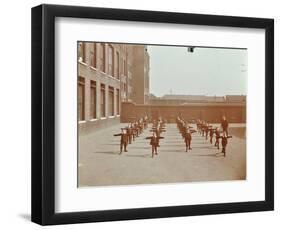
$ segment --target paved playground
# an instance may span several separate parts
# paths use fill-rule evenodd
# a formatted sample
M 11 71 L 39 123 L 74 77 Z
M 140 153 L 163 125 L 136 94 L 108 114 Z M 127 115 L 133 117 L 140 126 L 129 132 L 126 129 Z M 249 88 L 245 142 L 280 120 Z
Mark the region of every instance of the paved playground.
M 113 134 L 120 132 L 120 128 L 128 124 L 120 124 L 83 136 L 79 136 L 78 171 L 78 187 L 91 186 L 126 185 L 143 184 L 168 183 L 210 181 L 233 180 L 242 180 L 246 179 L 246 150 L 245 125 L 241 124 L 230 124 L 229 135 L 234 136 L 229 141 L 225 158 L 216 147 L 203 137 L 196 133 L 193 134 L 192 144 L 192 150 L 185 152 L 185 144 L 175 124 L 166 124 L 166 132 L 161 135 L 165 138 L 160 140 L 160 147 L 157 154 L 153 159 L 151 156 L 151 147 L 145 137 L 150 136 L 149 128 L 144 131 L 132 144 L 128 145 L 128 151 L 119 155 L 119 151 L 120 137 L 114 137 Z

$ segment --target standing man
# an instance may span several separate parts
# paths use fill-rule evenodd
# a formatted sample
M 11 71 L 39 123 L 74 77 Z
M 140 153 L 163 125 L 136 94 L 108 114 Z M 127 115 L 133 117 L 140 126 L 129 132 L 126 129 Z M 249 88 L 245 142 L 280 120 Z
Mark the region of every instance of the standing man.
M 224 132 L 226 132 L 227 137 L 228 135 L 228 121 L 227 121 L 225 116 L 223 116 L 222 119 L 221 125 L 223 133 Z

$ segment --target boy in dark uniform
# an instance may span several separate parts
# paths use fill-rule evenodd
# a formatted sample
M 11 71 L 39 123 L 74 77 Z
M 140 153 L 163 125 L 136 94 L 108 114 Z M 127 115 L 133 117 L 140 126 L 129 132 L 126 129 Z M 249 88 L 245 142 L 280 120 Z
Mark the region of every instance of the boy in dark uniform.
M 137 123 L 138 133 L 138 135 L 142 134 L 143 130 L 143 123 L 142 119 L 139 119 Z
M 214 143 L 212 142 L 213 140 L 213 136 L 215 132 L 216 129 L 211 128 L 210 131 L 210 135 L 209 133 L 210 139 L 210 144 Z
M 206 123 L 207 122 L 203 121 L 201 127 L 201 132 L 203 138 L 205 136 L 206 128 Z
M 138 127 L 137 122 L 134 122 L 133 125 L 134 137 L 133 135 L 134 140 L 137 136 L 138 138 Z
M 208 126 L 210 125 L 207 123 L 206 124 L 205 131 L 206 137 L 206 141 L 208 139 L 208 135 L 210 130 L 212 126 Z
M 121 132 L 122 133 L 114 134 L 114 136 L 121 136 L 120 141 L 120 154 L 122 153 L 123 149 L 124 146 L 124 152 L 127 152 L 128 138 L 128 136 L 125 128 L 124 130 L 122 127 Z
M 185 134 L 184 139 L 186 146 L 186 152 L 189 150 L 187 149 L 192 150 L 191 145 L 192 136 L 191 134 L 197 131 L 193 130 L 191 130 L 187 129 Z
M 167 131 L 163 128 L 164 127 L 158 124 L 156 127 L 152 127 L 152 129 L 150 131 L 154 133 L 155 133 L 156 137 L 159 138 L 162 132 L 166 132 Z M 160 147 L 159 143 L 159 139 L 158 141 L 158 146 L 156 147 Z
M 200 120 L 198 120 L 196 126 L 197 124 L 197 130 L 200 135 L 201 135 L 202 129 L 202 121 Z
M 225 116 L 223 116 L 222 119 L 221 125 L 223 133 L 224 132 L 226 132 L 227 137 L 228 135 L 228 125 L 229 127 L 228 121 L 227 121 Z
M 137 125 L 135 121 L 133 124 L 133 142 L 137 136 L 138 138 L 138 134 Z
M 146 139 L 150 139 L 150 144 L 152 147 L 152 159 L 154 156 L 154 154 L 158 155 L 157 150 L 158 145 L 159 147 L 159 139 L 163 139 L 165 137 L 161 137 L 159 136 L 158 138 L 156 132 L 153 132 L 152 136 L 144 138 Z
M 130 145 L 132 142 L 133 131 L 132 126 L 128 125 L 127 129 L 126 130 L 128 137 L 128 141 Z
M 218 150 L 219 148 L 219 144 L 220 132 L 219 128 L 216 128 L 215 133 L 216 138 L 215 145 L 217 148 Z
M 148 125 L 148 119 L 147 115 L 145 115 L 143 121 L 144 125 L 144 129 L 147 129 Z
M 221 138 L 222 138 L 222 154 L 223 152 L 225 158 L 226 155 L 226 147 L 228 143 L 228 138 L 232 138 L 232 136 L 227 136 L 226 130 L 225 132 L 224 130 L 223 135 Z

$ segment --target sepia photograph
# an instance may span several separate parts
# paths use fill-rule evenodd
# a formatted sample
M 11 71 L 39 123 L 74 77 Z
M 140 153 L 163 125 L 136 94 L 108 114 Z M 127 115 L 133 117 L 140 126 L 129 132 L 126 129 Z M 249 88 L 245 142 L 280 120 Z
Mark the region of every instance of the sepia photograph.
M 208 215 L 270 211 L 274 210 L 274 19 L 265 17 L 218 15 L 182 12 L 159 11 L 159 7 L 146 9 L 76 6 L 42 4 L 32 8 L 31 91 L 31 177 L 31 221 L 43 225 L 66 224 Z
M 150 44 L 133 44 L 92 41 L 78 41 L 77 46 L 77 112 L 78 142 L 77 187 L 141 185 L 172 183 L 210 182 L 219 181 L 234 181 L 247 179 L 247 153 L 246 149 L 247 137 L 246 133 L 247 123 L 247 48 L 228 47 L 182 46 Z

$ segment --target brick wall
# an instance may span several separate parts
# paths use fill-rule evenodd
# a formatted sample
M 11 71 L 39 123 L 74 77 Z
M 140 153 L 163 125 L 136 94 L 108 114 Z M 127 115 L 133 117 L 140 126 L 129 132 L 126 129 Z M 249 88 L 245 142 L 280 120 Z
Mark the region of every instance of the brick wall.
M 154 119 L 160 116 L 165 119 L 169 122 L 174 122 L 177 116 L 180 115 L 186 120 L 193 119 L 202 119 L 207 121 L 211 123 L 220 122 L 223 115 L 225 115 L 228 121 L 234 123 L 246 123 L 246 104 L 240 103 L 193 103 L 189 105 L 138 105 L 133 103 L 129 103 L 125 102 L 127 103 L 122 103 L 121 122 L 129 122 L 135 118 L 137 118 L 146 114 Z

